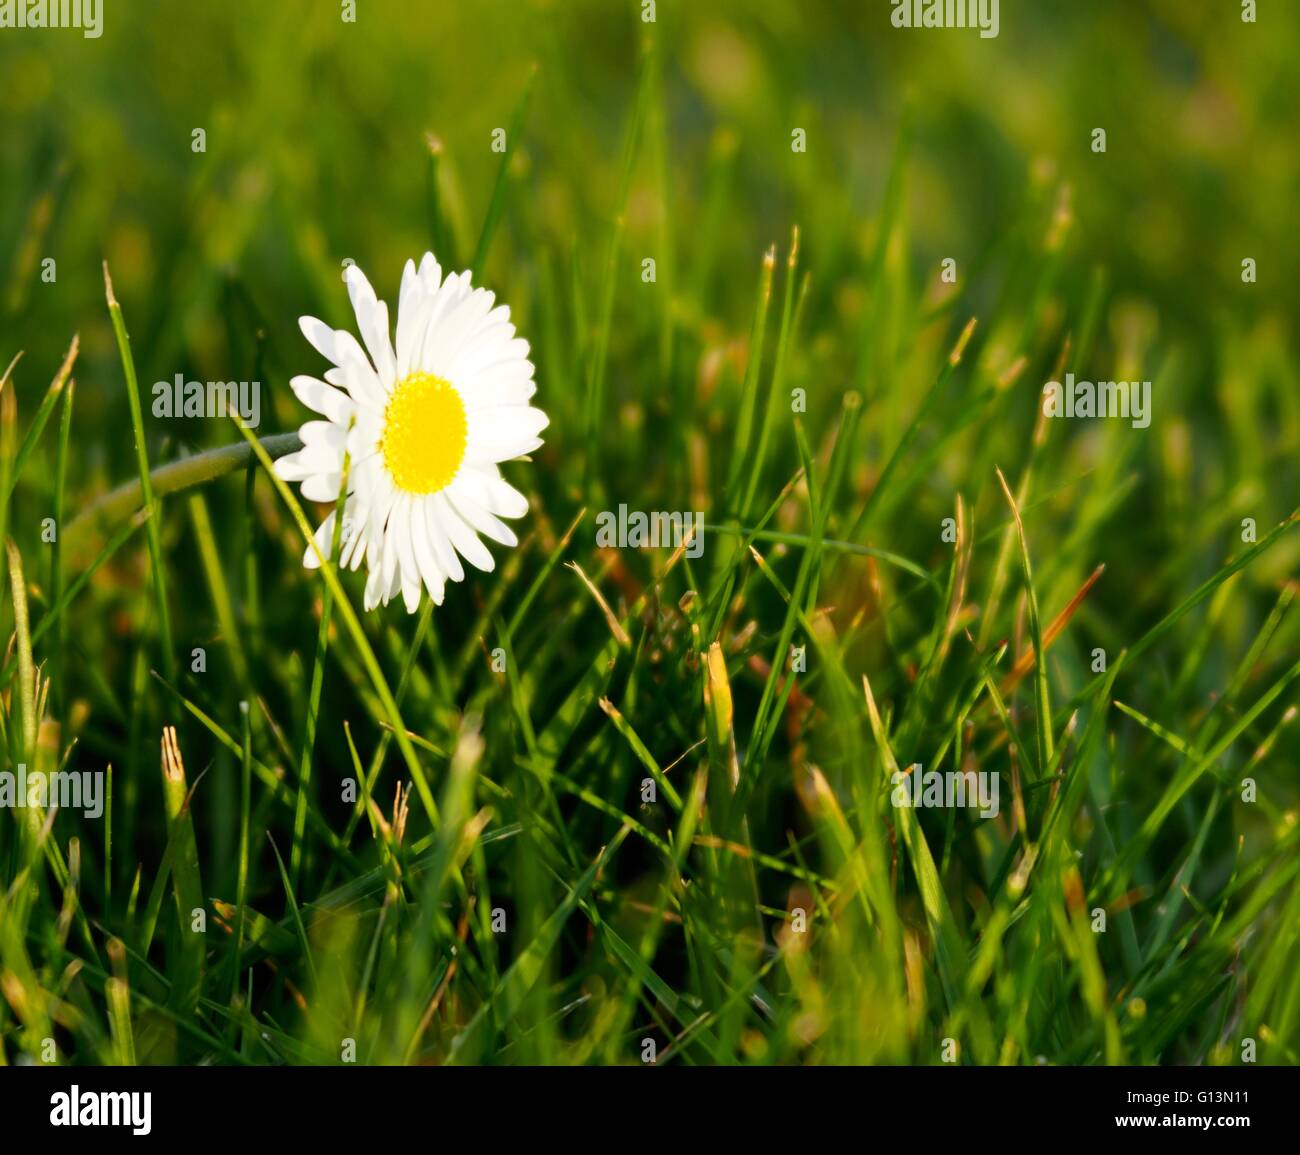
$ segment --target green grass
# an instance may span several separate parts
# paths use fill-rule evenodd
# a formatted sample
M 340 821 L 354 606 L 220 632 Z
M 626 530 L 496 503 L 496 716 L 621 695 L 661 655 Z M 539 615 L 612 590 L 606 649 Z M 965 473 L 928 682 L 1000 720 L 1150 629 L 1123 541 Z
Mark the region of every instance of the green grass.
M 243 1 L 209 9 L 110 10 L 100 42 L 53 34 L 1 38 L 0 237 L 0 524 L 10 542 L 0 706 L 5 767 L 112 771 L 105 815 L 0 810 L 0 1060 L 72 1063 L 643 1063 L 651 1039 L 658 1064 L 935 1064 L 953 1039 L 962 1064 L 1216 1064 L 1300 1062 L 1300 796 L 1294 751 L 1300 662 L 1300 426 L 1293 191 L 1300 164 L 1285 95 L 1298 62 L 1295 13 L 1269 11 L 1284 31 L 1173 3 L 1104 3 L 1051 20 L 1006 5 L 999 39 L 899 33 L 852 6 L 660 5 L 652 25 L 632 6 L 480 4 L 426 14 L 388 0 L 362 4 L 360 24 Z M 305 312 L 351 328 L 341 267 L 354 259 L 393 309 L 401 263 L 431 247 L 495 291 L 533 348 L 547 445 L 505 471 L 533 506 L 495 570 L 449 586 L 444 606 L 361 612 L 361 574 L 300 564 L 323 515 L 270 472 L 306 416 L 287 379 L 319 368 L 295 321 Z M 1065 374 L 1153 380 L 1152 425 L 1042 418 L 1041 384 Z M 262 381 L 262 425 L 153 418 L 148 385 L 175 375 Z M 998 773 L 1001 813 L 894 808 L 891 775 L 913 767 Z M 595 516 L 618 507 L 703 512 L 704 552 L 598 548 Z M 148 82 L 125 92 L 117 77 L 126 60 Z M 1259 283 L 1240 281 L 1241 257 L 1259 258 Z M 1088 150 L 1096 124 L 1109 127 L 1109 152 Z

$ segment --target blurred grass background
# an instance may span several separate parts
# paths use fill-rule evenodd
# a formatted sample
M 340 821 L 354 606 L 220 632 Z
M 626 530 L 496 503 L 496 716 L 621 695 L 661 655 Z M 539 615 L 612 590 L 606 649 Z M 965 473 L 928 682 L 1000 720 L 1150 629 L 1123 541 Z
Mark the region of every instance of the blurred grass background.
M 122 981 L 173 1014 L 135 1028 L 145 1057 L 326 1061 L 348 1020 L 371 1061 L 447 1056 L 544 1061 L 635 1060 L 644 1033 L 685 1061 L 932 1061 L 944 1033 L 965 1037 L 976 1061 L 1225 1061 L 1226 1041 L 1260 1034 L 1271 1061 L 1296 1061 L 1300 986 L 1289 972 L 1300 908 L 1282 893 L 1295 872 L 1294 666 L 1300 635 L 1290 607 L 1300 534 L 1284 533 L 1184 615 L 1178 609 L 1243 550 L 1240 519 L 1255 518 L 1261 540 L 1299 504 L 1300 388 L 1295 367 L 1300 9 L 1273 1 L 1248 25 L 1234 3 L 1001 4 L 1001 35 L 892 29 L 887 4 L 659 4 L 650 24 L 639 2 L 421 4 L 359 0 L 354 25 L 331 3 L 107 3 L 101 40 L 66 31 L 0 33 L 0 361 L 25 351 L 6 389 L 25 431 L 75 331 L 82 335 L 66 470 L 68 519 L 135 472 L 135 446 L 99 264 L 106 259 L 133 338 L 152 464 L 239 439 L 227 422 L 154 420 L 148 390 L 159 379 L 260 380 L 264 436 L 304 420 L 287 379 L 321 368 L 296 328 L 303 312 L 351 327 L 341 263 L 354 259 L 393 306 L 402 262 L 433 246 L 446 267 L 470 267 L 494 202 L 502 211 L 480 271 L 533 345 L 548 444 L 509 478 L 535 500 L 531 535 L 497 574 L 454 588 L 426 630 L 394 606 L 366 622 L 391 684 L 408 681 L 404 711 L 440 798 L 452 749 L 480 768 L 474 805 L 497 808 L 468 864 L 473 960 L 447 970 L 466 891 L 419 885 L 380 840 L 343 859 L 318 828 L 350 825 L 335 784 L 353 769 L 343 719 L 367 764 L 379 745 L 381 810 L 402 771 L 365 674 L 343 638 L 330 645 L 311 783 L 312 831 L 295 833 L 294 807 L 255 793 L 250 904 L 280 922 L 279 967 L 232 1005 L 229 943 L 209 946 L 196 1035 L 176 1026 L 173 974 L 184 931 L 141 942 L 130 880 L 153 870 L 169 842 L 156 759 L 159 727 L 178 723 L 190 778 L 211 767 L 193 806 L 206 896 L 233 903 L 239 838 L 240 700 L 253 701 L 250 750 L 294 789 L 321 606 L 293 527 L 268 484 L 236 477 L 164 506 L 161 520 L 178 664 L 204 645 L 208 672 L 182 675 L 181 693 L 235 743 L 233 752 L 148 673 L 160 666 L 143 534 L 115 553 L 36 650 L 53 687 L 43 738 L 76 766 L 116 766 L 113 886 L 94 824 L 61 814 L 55 839 L 83 839 L 90 943 L 123 936 Z M 1002 673 L 1033 641 L 998 465 L 1018 492 L 1045 623 L 1105 564 L 1051 654 L 1057 737 L 1100 726 L 1065 821 L 1042 830 L 1041 861 L 1067 860 L 1064 827 L 1081 847 L 1088 899 L 1127 921 L 1094 958 L 1062 915 L 1062 879 L 1003 911 L 1010 865 L 1031 843 L 1003 819 L 993 834 L 965 818 L 923 820 L 951 911 L 921 903 L 885 813 L 877 826 L 859 780 L 884 749 L 862 706 L 861 674 L 869 675 L 900 764 L 970 753 L 1012 778 L 999 712 L 968 706 L 1001 639 L 1010 643 Z M 726 760 L 711 643 L 725 651 L 747 807 L 734 839 L 772 859 L 750 891 L 719 863 L 683 862 L 635 831 L 542 965 L 546 921 L 628 812 L 666 838 L 672 823 L 636 805 L 644 761 L 597 705 L 605 695 L 662 767 L 704 739 L 713 771 Z M 7 939 L 6 970 L 81 1007 L 59 1038 L 84 1062 L 124 1055 L 87 1025 L 113 998 L 58 987 L 72 952 L 52 888 Z M 35 623 L 103 541 L 63 541 L 64 576 L 39 536 L 60 475 L 52 422 L 18 482 L 7 523 L 24 557 Z M 590 516 L 618 507 L 703 510 L 712 527 L 702 564 L 663 574 L 667 555 L 597 552 Z M 1153 424 L 1055 422 L 1035 437 L 1041 384 L 1067 367 L 1085 379 L 1153 379 Z M 304 906 L 380 869 L 379 894 L 351 920 L 305 921 L 356 967 L 320 975 L 303 956 L 264 830 L 272 831 Z M 846 921 L 809 966 L 778 944 L 793 877 L 818 893 L 819 918 Z M 1098 700 L 1089 654 L 1132 647 L 1161 631 L 1112 691 L 1177 742 Z M 758 541 L 778 581 L 732 550 L 803 462 L 832 496 L 795 484 Z M 1147 837 L 1143 823 L 1178 774 L 1244 719 L 1241 730 Z M 805 685 L 776 680 L 772 657 L 826 627 Z M 633 639 L 613 651 L 603 616 L 560 559 L 594 577 Z M 766 922 L 752 954 L 720 947 L 735 930 L 737 884 Z M 766 345 L 749 347 L 763 254 L 778 250 Z M 972 562 L 966 591 L 940 527 L 961 498 Z M 1043 724 L 1028 677 L 1010 695 L 1006 723 L 1028 738 Z M 800 790 L 814 765 L 848 816 L 843 830 Z M 931 593 L 910 574 L 820 539 L 899 554 L 933 575 Z M 930 390 L 968 318 L 980 322 L 961 368 Z M 9 1057 L 43 1035 L 9 999 Z M 767 445 L 737 438 L 747 406 L 772 415 Z M 498 943 L 486 920 L 499 895 L 520 927 Z M 1267 785 L 1257 810 L 1236 801 L 1245 764 Z M 495 677 L 482 652 L 504 641 L 516 676 Z M 828 902 L 830 879 L 862 895 L 856 916 Z M 754 474 L 755 500 L 736 506 L 731 470 Z M 856 863 L 890 864 L 889 884 L 861 882 Z M 701 898 L 694 908 L 674 872 L 695 866 Z M 483 752 L 461 724 L 463 710 L 484 715 Z M 794 387 L 808 392 L 800 424 L 786 416 Z M 504 183 L 491 134 L 509 130 Z M 528 1000 L 503 978 L 526 961 Z M 507 1007 L 486 1036 L 461 1029 Z M 562 549 L 556 542 L 584 506 L 589 516 Z M 685 798 L 698 751 L 675 772 Z M 942 259 L 957 260 L 957 285 L 939 282 Z

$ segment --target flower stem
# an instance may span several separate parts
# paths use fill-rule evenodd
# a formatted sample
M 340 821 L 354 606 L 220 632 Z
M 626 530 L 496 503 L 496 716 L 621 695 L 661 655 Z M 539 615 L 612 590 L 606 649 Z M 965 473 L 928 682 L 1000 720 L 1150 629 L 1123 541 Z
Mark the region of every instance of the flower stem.
M 253 457 L 253 451 L 246 442 L 213 449 L 151 470 L 148 475 L 153 498 L 158 498 L 203 484 L 246 467 Z M 75 540 L 78 533 L 92 527 L 106 529 L 129 517 L 145 503 L 142 481 L 137 478 L 100 497 L 79 514 L 68 527 L 68 534 Z M 297 432 L 266 436 L 259 442 L 273 461 L 302 447 Z

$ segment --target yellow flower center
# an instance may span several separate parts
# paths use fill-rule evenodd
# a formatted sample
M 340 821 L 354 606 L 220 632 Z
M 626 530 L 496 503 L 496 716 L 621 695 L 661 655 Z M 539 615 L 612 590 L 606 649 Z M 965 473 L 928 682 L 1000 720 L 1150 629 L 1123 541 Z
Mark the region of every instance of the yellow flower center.
M 460 468 L 467 444 L 467 421 L 464 405 L 457 391 L 444 379 L 417 371 L 396 385 L 387 404 L 380 447 L 388 470 L 398 488 L 409 493 L 422 494 L 437 492 L 450 483 Z

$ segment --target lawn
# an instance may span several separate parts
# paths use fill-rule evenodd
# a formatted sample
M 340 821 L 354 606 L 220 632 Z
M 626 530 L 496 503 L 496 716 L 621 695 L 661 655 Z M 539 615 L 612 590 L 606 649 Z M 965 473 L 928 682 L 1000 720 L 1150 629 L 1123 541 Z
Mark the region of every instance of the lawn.
M 108 0 L 100 28 L 0 28 L 0 522 L 8 576 L 0 606 L 0 1064 L 1294 1064 L 1300 1061 L 1300 742 L 1300 373 L 1297 369 L 1300 8 L 1169 0 L 1002 4 L 998 30 L 894 27 L 890 4 L 507 0 L 435 5 L 381 0 Z M 520 507 L 479 527 L 491 570 L 439 554 L 441 605 L 407 576 L 441 540 L 425 529 L 346 565 L 355 519 L 326 520 L 341 494 L 367 482 L 359 406 L 345 454 L 308 483 L 286 462 L 323 460 L 326 434 L 304 395 L 352 415 L 345 350 L 318 390 L 340 332 L 394 331 L 425 254 L 507 306 L 549 425 L 526 439 L 439 391 L 460 372 L 433 368 L 404 395 L 409 437 L 382 402 L 385 457 L 402 493 L 437 489 L 483 438 L 505 447 L 496 492 Z

